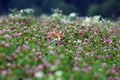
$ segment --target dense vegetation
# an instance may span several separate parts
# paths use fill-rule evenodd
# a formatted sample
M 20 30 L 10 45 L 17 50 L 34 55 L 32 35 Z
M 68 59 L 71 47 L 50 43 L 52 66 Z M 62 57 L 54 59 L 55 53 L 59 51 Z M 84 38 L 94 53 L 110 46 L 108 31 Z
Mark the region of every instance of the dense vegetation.
M 45 15 L 40 15 L 42 16 L 35 18 L 37 17 L 32 16 L 33 10 L 29 9 L 25 9 L 13 14 L 13 13 L 7 16 L 1 17 L 0 20 L 0 80 L 120 80 L 120 25 L 120 21 L 115 22 L 105 19 L 104 19 L 99 16 L 88 17 L 82 18 L 77 18 L 76 14 L 74 13 L 69 14 L 71 15 L 66 16 L 61 13 L 61 11 L 57 10 L 53 14 L 49 16 Z
M 89 15 L 89 16 L 97 14 L 98 15 L 102 15 L 104 17 L 118 17 L 120 16 L 119 12 L 120 14 L 120 0 L 18 0 L 20 1 L 14 0 L 0 0 L 0 10 L 1 14 L 8 12 L 9 12 L 9 9 L 15 9 L 13 8 L 21 9 L 28 8 L 32 8 L 36 10 L 36 14 L 39 15 L 42 13 L 46 13 L 48 14 L 50 13 L 52 8 L 54 9 L 58 8 L 63 11 L 64 14 L 68 14 L 72 12 L 75 12 L 79 14 L 79 16 L 84 16 Z

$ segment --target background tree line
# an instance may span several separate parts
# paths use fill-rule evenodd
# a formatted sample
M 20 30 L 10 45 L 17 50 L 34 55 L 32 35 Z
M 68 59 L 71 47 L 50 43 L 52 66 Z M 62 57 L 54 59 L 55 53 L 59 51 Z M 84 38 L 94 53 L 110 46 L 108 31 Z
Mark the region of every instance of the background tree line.
M 58 8 L 63 11 L 64 14 L 68 14 L 72 12 L 75 12 L 79 14 L 79 16 L 87 16 L 98 15 L 102 15 L 104 17 L 116 17 L 120 16 L 120 0 L 0 0 L 0 14 L 6 14 L 10 11 L 8 10 L 11 9 L 17 8 L 18 10 L 21 9 L 27 8 L 31 8 L 35 9 L 36 13 L 34 14 L 39 15 L 42 13 L 46 13 L 47 14 L 51 13 L 51 9 L 53 8 L 54 9 Z

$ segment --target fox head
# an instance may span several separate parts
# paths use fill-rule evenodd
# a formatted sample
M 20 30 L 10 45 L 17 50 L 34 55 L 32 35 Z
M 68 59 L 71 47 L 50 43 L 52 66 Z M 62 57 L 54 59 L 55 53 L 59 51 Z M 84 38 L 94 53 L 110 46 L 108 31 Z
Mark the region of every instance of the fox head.
M 63 37 L 62 33 L 63 35 L 63 31 L 61 31 L 57 33 L 53 30 L 49 35 L 49 37 L 51 40 L 53 36 L 57 38 L 58 41 L 60 41 Z
M 60 33 L 55 34 L 56 37 L 59 42 L 62 38 L 64 36 L 62 35 L 63 33 L 63 31 L 58 32 Z

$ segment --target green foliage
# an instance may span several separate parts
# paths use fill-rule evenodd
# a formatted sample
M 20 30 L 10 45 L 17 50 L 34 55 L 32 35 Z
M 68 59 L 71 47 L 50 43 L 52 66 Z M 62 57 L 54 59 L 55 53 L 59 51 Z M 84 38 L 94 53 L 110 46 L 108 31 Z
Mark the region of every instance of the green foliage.
M 100 6 L 98 4 L 94 4 L 90 6 L 87 13 L 89 16 L 92 16 L 97 14 L 98 16 L 100 11 Z
M 96 14 L 99 15 L 103 15 L 103 17 L 114 17 L 112 18 L 119 16 L 120 4 L 120 2 L 116 0 L 105 0 L 107 1 L 103 1 L 105 2 L 101 4 L 94 4 L 89 7 L 88 11 L 88 15 L 92 15 L 92 16 Z

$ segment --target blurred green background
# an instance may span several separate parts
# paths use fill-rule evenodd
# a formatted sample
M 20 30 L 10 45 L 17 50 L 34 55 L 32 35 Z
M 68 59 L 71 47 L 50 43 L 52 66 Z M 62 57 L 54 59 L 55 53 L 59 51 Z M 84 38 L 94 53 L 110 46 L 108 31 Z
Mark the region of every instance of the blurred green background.
M 28 8 L 32 8 L 35 9 L 35 13 L 36 15 L 40 15 L 46 13 L 44 14 L 49 14 L 51 13 L 51 9 L 55 9 L 58 8 L 63 11 L 63 13 L 67 15 L 68 14 L 72 12 L 76 12 L 79 16 L 89 16 L 98 15 L 102 15 L 102 17 L 111 17 L 115 18 L 120 16 L 120 0 L 0 0 L 0 15 L 4 15 L 9 13 L 10 11 L 10 9 L 14 9 L 15 8 L 19 10 L 20 9 Z

